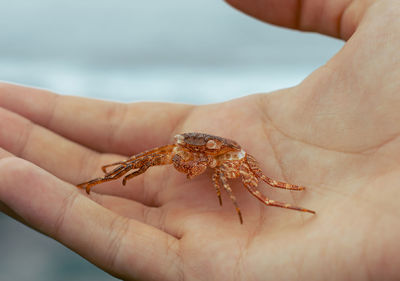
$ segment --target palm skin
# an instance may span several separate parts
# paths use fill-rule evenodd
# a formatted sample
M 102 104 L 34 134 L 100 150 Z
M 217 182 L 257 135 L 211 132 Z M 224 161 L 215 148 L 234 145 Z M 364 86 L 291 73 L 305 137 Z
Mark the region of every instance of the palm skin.
M 200 106 L 161 104 L 140 104 L 122 105 L 69 97 L 61 97 L 39 90 L 3 84 L 0 90 L 0 119 L 6 128 L 0 134 L 0 202 L 3 211 L 66 245 L 103 269 L 120 278 L 146 280 L 302 280 L 351 280 L 366 279 L 395 280 L 400 278 L 399 238 L 400 230 L 398 202 L 400 175 L 399 109 L 400 101 L 400 5 L 394 1 L 381 1 L 369 6 L 353 0 L 339 34 L 328 33 L 346 38 L 358 27 L 344 48 L 330 61 L 312 74 L 298 86 L 267 95 L 254 95 L 220 104 Z M 240 225 L 237 215 L 228 197 L 223 193 L 223 207 L 219 206 L 209 172 L 190 180 L 170 166 L 152 168 L 123 187 L 120 180 L 96 186 L 88 197 L 73 185 L 101 175 L 101 166 L 147 149 L 172 142 L 175 133 L 201 131 L 233 139 L 257 159 L 269 177 L 308 187 L 302 192 L 277 190 L 260 183 L 259 189 L 273 199 L 288 202 L 317 211 L 316 215 L 263 206 L 237 181 L 230 182 L 243 214 L 244 224 Z M 263 15 L 253 13 L 250 0 L 246 12 L 267 21 L 288 26 L 292 25 Z M 331 30 L 328 23 L 326 28 L 319 27 L 314 30 Z M 337 6 L 347 1 L 335 1 Z

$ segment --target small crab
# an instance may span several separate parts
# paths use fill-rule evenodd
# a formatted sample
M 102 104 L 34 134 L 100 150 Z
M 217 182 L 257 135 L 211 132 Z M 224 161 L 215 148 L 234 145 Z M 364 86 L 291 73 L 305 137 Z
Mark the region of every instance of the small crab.
M 179 171 L 186 174 L 189 179 L 201 174 L 206 171 L 207 167 L 214 169 L 212 178 L 219 200 L 220 205 L 222 205 L 221 192 L 221 185 L 229 195 L 237 211 L 241 223 L 243 223 L 242 215 L 232 191 L 228 183 L 228 179 L 232 179 L 240 177 L 244 185 L 250 193 L 266 205 L 274 206 L 284 208 L 315 214 L 314 211 L 289 204 L 272 200 L 263 195 L 257 188 L 259 179 L 273 187 L 291 190 L 304 190 L 304 187 L 274 180 L 264 175 L 254 157 L 244 151 L 235 141 L 220 137 L 202 133 L 183 133 L 175 136 L 176 143 L 159 147 L 137 154 L 124 161 L 117 162 L 103 166 L 102 169 L 105 174 L 103 177 L 97 178 L 77 185 L 77 187 L 84 189 L 89 194 L 92 186 L 105 182 L 114 180 L 124 176 L 122 183 L 124 186 L 128 180 L 145 172 L 149 167 L 154 166 L 172 164 Z M 116 167 L 110 171 L 106 170 L 111 167 Z M 134 171 L 127 175 L 129 171 Z

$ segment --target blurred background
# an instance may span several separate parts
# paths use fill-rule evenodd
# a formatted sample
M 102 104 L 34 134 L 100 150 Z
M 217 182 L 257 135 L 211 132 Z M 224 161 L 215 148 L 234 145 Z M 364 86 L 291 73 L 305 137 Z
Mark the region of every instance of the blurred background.
M 49 0 L 0 0 L 0 80 L 44 88 L 63 94 L 84 96 L 128 102 L 148 100 L 202 104 L 218 102 L 254 93 L 267 92 L 296 85 L 317 68 L 322 65 L 343 46 L 343 42 L 317 34 L 304 33 L 271 26 L 246 16 L 233 9 L 221 0 L 173 0 L 167 1 L 87 0 L 83 1 Z M 116 280 L 56 242 L 0 214 L 0 281 L 25 280 L 35 281 L 60 280 Z

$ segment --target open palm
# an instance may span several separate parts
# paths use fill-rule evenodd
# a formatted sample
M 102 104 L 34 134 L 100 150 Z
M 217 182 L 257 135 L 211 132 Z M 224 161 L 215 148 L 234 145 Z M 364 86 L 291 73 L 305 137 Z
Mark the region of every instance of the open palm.
M 320 22 L 312 22 L 321 7 L 304 7 L 302 21 L 296 23 L 297 6 L 290 9 L 276 6 L 276 14 L 269 14 L 267 0 L 255 8 L 256 3 L 231 0 L 232 4 L 261 19 L 285 26 L 318 31 L 350 40 L 334 58 L 311 75 L 298 86 L 267 95 L 254 95 L 220 104 L 202 106 L 144 103 L 128 105 L 61 96 L 39 90 L 4 84 L 0 87 L 0 148 L 0 208 L 9 215 L 61 242 L 103 269 L 120 278 L 148 280 L 221 280 L 366 279 L 395 279 L 400 277 L 399 238 L 400 230 L 398 200 L 400 193 L 400 140 L 400 110 L 400 5 L 395 1 L 382 1 L 369 5 L 361 1 L 335 1 Z M 309 187 L 305 192 L 279 190 L 260 184 L 259 189 L 271 198 L 315 210 L 317 215 L 308 214 L 266 206 L 260 203 L 236 180 L 231 185 L 243 214 L 244 224 L 240 223 L 228 196 L 223 194 L 223 207 L 219 206 L 209 172 L 190 180 L 170 166 L 154 167 L 122 187 L 120 180 L 95 186 L 89 197 L 74 185 L 102 174 L 100 166 L 157 146 L 172 143 L 174 134 L 194 131 L 205 132 L 236 140 L 248 152 L 256 157 L 265 173 L 273 178 Z M 337 22 L 335 15 L 341 15 L 341 28 L 333 29 Z

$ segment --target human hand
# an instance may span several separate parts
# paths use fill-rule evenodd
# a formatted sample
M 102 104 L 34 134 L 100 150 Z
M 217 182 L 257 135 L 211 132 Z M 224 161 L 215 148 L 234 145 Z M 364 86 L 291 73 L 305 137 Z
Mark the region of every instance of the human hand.
M 255 95 L 220 104 L 203 106 L 143 103 L 126 105 L 56 95 L 39 90 L 4 84 L 0 88 L 0 148 L 0 208 L 8 214 L 59 241 L 113 275 L 124 279 L 167 280 L 191 279 L 210 280 L 365 279 L 399 279 L 398 236 L 400 231 L 398 206 L 399 156 L 399 79 L 400 7 L 396 1 L 381 1 L 368 7 L 357 1 L 343 16 L 341 30 L 346 34 L 361 21 L 354 35 L 337 55 L 298 86 L 267 95 Z M 271 198 L 296 204 L 317 211 L 317 216 L 262 205 L 237 182 L 230 182 L 243 214 L 244 224 L 240 225 L 236 214 L 227 196 L 223 196 L 223 208 L 219 206 L 209 173 L 190 180 L 170 166 L 150 168 L 143 176 L 132 179 L 124 188 L 119 180 L 94 187 L 89 197 L 73 185 L 102 174 L 100 166 L 153 147 L 170 143 L 174 133 L 200 131 L 234 139 L 247 151 L 256 156 L 267 176 L 308 187 L 306 191 L 298 193 L 259 187 Z M 336 21 L 312 25 L 307 28 L 326 32 Z M 320 11 L 303 8 L 303 22 L 312 19 Z M 341 2 L 335 1 L 327 11 L 337 10 Z M 289 14 L 279 16 L 285 20 Z

